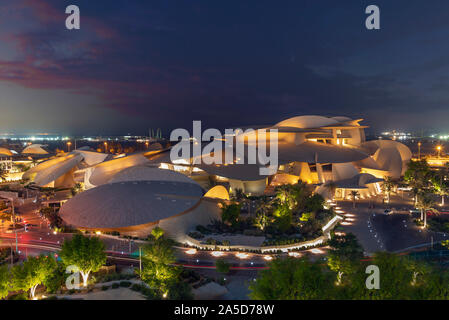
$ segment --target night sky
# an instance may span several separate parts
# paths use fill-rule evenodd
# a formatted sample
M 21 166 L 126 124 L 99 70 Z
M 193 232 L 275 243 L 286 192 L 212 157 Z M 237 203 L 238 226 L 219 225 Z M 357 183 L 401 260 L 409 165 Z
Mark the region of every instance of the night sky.
M 193 0 L 178 1 L 138 0 L 0 0 L 0 133 L 121 134 L 147 134 L 149 128 L 163 128 L 165 133 L 177 127 L 191 128 L 193 120 L 203 120 L 203 127 L 225 128 L 275 123 L 289 117 L 310 114 L 364 118 L 372 130 L 395 129 L 413 130 L 430 129 L 449 129 L 449 0 L 392 1 L 322 0 L 301 1 Z M 79 5 L 81 12 L 81 31 L 65 29 L 65 7 L 71 4 Z M 381 12 L 381 30 L 366 30 L 365 25 L 365 7 L 370 4 L 379 5 Z

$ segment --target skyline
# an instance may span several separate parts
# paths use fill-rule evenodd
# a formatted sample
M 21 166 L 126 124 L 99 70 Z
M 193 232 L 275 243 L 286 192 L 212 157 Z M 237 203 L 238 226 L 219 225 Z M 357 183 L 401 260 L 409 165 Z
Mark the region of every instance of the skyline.
M 418 2 L 405 5 L 376 0 L 381 12 L 381 30 L 367 30 L 364 25 L 366 17 L 365 8 L 370 2 L 335 4 L 330 1 L 286 2 L 281 6 L 265 1 L 259 2 L 257 6 L 235 2 L 219 3 L 175 1 L 159 1 L 142 3 L 137 1 L 103 1 L 5 0 L 0 5 L 0 81 L 1 131 L 22 134 L 41 132 L 53 132 L 66 135 L 94 135 L 147 134 L 149 128 L 163 128 L 164 132 L 177 128 L 191 128 L 192 120 L 201 120 L 205 127 L 221 128 L 264 125 L 297 115 L 312 114 L 335 116 L 344 114 L 354 118 L 363 118 L 374 132 L 395 128 L 412 131 L 449 127 L 448 62 L 449 45 L 446 40 L 449 23 L 445 16 L 449 5 L 446 1 Z M 81 12 L 81 30 L 65 30 L 65 7 L 70 4 L 79 5 Z

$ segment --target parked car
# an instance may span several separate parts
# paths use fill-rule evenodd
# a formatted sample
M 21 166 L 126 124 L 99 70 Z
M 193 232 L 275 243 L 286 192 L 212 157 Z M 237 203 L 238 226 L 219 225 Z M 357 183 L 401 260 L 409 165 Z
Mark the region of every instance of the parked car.
M 391 209 L 386 209 L 383 211 L 385 212 L 383 213 L 388 215 L 393 213 L 393 210 Z
M 410 214 L 415 214 L 420 213 L 420 210 L 415 208 L 413 209 L 411 209 L 409 210 Z

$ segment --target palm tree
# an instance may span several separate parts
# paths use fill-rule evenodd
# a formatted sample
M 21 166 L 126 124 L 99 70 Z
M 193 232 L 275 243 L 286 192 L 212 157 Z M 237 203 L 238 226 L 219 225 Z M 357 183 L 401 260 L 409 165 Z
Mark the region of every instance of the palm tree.
M 421 218 L 424 222 L 424 228 L 426 228 L 427 224 L 427 211 L 431 211 L 438 212 L 434 209 L 435 203 L 436 202 L 432 199 L 431 194 L 426 193 L 419 197 L 418 206 L 418 207 L 421 211 Z
M 419 196 L 430 186 L 429 182 L 431 177 L 431 171 L 425 159 L 418 161 L 413 161 L 413 160 L 408 163 L 408 168 L 404 175 L 404 180 L 412 189 L 412 193 L 414 197 L 415 201 L 415 206 L 417 206 L 419 200 Z
M 239 202 L 245 199 L 246 197 L 246 196 L 243 191 L 242 189 L 238 188 L 236 189 L 235 190 L 235 194 L 234 196 L 235 200 Z
M 282 185 L 276 188 L 276 198 L 281 204 L 285 204 L 286 205 L 291 209 L 296 205 L 296 196 L 299 196 L 300 192 L 301 192 L 299 188 L 296 190 L 291 186 L 293 185 L 285 184 L 287 185 Z
M 413 185 L 410 192 L 413 197 L 414 201 L 414 206 L 416 207 L 418 206 L 418 202 L 419 196 L 422 192 L 422 191 L 418 186 L 414 185 Z
M 432 178 L 432 182 L 433 188 L 435 191 L 435 193 L 441 196 L 441 206 L 445 206 L 445 199 L 444 197 L 449 194 L 449 185 L 444 181 L 445 177 L 445 172 L 441 171 Z
M 391 202 L 390 201 L 390 193 L 392 192 L 395 185 L 395 183 L 391 177 L 389 177 L 385 176 L 384 179 L 383 186 L 382 184 L 382 189 L 387 198 L 387 203 Z
M 356 206 L 356 197 L 358 197 L 360 195 L 358 191 L 354 190 L 351 190 L 350 194 L 353 201 L 353 208 L 357 207 Z
M 268 223 L 268 216 L 269 211 L 271 208 L 271 204 L 267 203 L 264 201 L 262 201 L 256 210 L 257 215 L 255 221 L 254 225 L 263 231 L 267 225 Z

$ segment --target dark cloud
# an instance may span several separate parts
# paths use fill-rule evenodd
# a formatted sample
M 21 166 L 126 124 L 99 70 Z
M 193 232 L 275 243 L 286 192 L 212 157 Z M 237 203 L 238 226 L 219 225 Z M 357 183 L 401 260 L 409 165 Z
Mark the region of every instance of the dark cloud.
M 448 126 L 448 52 L 447 33 L 449 26 L 446 16 L 449 6 L 447 1 L 376 1 L 381 9 L 381 31 L 367 31 L 364 27 L 366 1 L 337 2 L 333 1 L 257 1 L 139 1 L 135 0 L 99 1 L 77 0 L 82 15 L 80 31 L 69 31 L 64 29 L 65 7 L 74 1 L 48 0 L 6 0 L 0 7 L 6 26 L 0 33 L 0 37 L 10 49 L 0 50 L 0 82 L 18 84 L 23 90 L 23 95 L 31 95 L 30 90 L 63 91 L 72 96 L 94 97 L 95 103 L 89 106 L 94 114 L 102 114 L 100 128 L 109 133 L 146 132 L 148 127 L 190 127 L 192 120 L 203 120 L 205 126 L 224 127 L 275 123 L 287 117 L 304 114 L 343 115 L 365 118 L 374 130 L 388 128 L 420 129 L 435 124 L 434 119 L 438 116 L 438 126 Z M 72 122 L 59 118 L 65 107 L 59 94 L 46 108 L 56 110 L 54 123 L 63 122 L 69 132 L 88 133 L 102 131 L 97 127 L 93 130 L 87 114 L 75 116 Z M 37 100 L 35 108 L 42 108 Z

